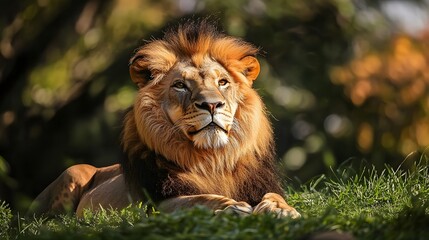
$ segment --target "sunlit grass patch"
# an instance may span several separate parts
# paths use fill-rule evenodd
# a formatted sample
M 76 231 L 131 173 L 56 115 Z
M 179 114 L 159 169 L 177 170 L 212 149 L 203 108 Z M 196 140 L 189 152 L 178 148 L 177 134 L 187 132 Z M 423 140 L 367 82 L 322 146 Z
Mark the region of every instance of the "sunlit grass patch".
M 381 173 L 372 168 L 357 171 L 347 167 L 341 167 L 328 177 L 323 175 L 297 189 L 286 189 L 288 202 L 302 214 L 302 218 L 297 220 L 285 219 L 278 219 L 270 215 L 256 215 L 241 217 L 226 214 L 214 216 L 208 209 L 199 207 L 170 214 L 157 213 L 147 214 L 147 206 L 142 204 L 121 210 L 103 209 L 97 213 L 86 212 L 82 219 L 71 215 L 65 215 L 54 218 L 35 218 L 12 216 L 9 208 L 4 203 L 0 205 L 0 223 L 2 228 L 1 237 L 8 239 L 138 239 L 142 238 L 149 239 L 296 239 L 323 232 L 334 232 L 351 234 L 359 239 L 423 239 L 429 237 L 429 190 L 428 167 L 422 164 L 411 171 L 397 170 L 387 167 Z

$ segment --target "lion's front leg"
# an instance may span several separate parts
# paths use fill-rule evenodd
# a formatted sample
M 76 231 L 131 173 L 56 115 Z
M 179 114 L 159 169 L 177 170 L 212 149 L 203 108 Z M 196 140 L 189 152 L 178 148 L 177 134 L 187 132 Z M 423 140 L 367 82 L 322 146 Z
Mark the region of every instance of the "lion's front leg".
M 238 202 L 230 198 L 224 196 L 212 194 L 203 194 L 199 195 L 180 196 L 162 201 L 158 207 L 161 211 L 170 212 L 180 209 L 188 208 L 200 205 L 200 206 L 204 206 L 214 211 L 216 214 L 224 212 L 231 213 L 239 215 L 247 215 L 252 214 L 253 210 L 252 206 L 245 202 Z
M 263 198 L 261 202 L 254 208 L 253 213 L 259 214 L 260 213 L 274 213 L 279 217 L 289 217 L 294 218 L 292 219 L 298 218 L 301 216 L 296 209 L 288 205 L 283 197 L 278 194 L 274 193 L 266 193 Z

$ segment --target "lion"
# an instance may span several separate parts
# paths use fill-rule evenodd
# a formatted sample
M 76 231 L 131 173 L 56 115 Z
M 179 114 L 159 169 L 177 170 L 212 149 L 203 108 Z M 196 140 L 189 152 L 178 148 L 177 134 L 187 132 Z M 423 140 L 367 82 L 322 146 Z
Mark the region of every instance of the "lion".
M 125 115 L 122 136 L 122 146 L 126 157 L 118 164 L 102 168 L 84 164 L 72 166 L 66 170 L 36 198 L 31 208 L 33 212 L 55 214 L 70 211 L 81 217 L 85 208 L 96 212 L 101 208 L 121 209 L 137 202 L 152 202 L 160 212 L 170 212 L 199 205 L 206 207 L 216 213 L 229 212 L 241 215 L 264 213 L 273 213 L 281 217 L 297 218 L 301 215 L 292 207 L 288 205 L 283 197 L 284 192 L 275 166 L 273 132 L 265 107 L 259 95 L 251 86 L 260 73 L 260 65 L 256 57 L 259 49 L 244 40 L 224 34 L 213 24 L 206 20 L 184 22 L 164 33 L 164 38 L 151 40 L 136 50 L 129 63 L 129 71 L 132 81 L 139 87 L 135 102 Z

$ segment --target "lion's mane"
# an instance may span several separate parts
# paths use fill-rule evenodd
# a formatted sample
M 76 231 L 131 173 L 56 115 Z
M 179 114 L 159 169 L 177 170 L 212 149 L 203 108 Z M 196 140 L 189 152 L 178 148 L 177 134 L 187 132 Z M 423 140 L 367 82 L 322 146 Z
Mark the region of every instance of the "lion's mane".
M 150 41 L 138 49 L 130 61 L 130 73 L 133 80 L 139 87 L 135 103 L 125 116 L 122 143 L 126 157 L 121 163 L 127 184 L 135 195 L 143 198 L 147 193 L 155 202 L 171 197 L 182 195 L 210 193 L 218 194 L 255 204 L 259 202 L 262 195 L 269 190 L 273 192 L 283 193 L 273 166 L 273 132 L 261 99 L 251 85 L 253 80 L 243 76 L 252 71 L 242 59 L 248 56 L 255 56 L 258 52 L 257 48 L 241 39 L 224 35 L 206 21 L 187 22 L 174 29 L 168 31 L 162 39 Z M 239 95 L 236 100 L 228 99 L 226 101 L 238 101 L 238 107 L 230 134 L 228 144 L 220 148 L 211 149 L 197 148 L 169 121 L 161 106 L 163 102 L 165 87 L 162 83 L 163 79 L 179 59 L 190 59 L 196 67 L 203 61 L 204 56 L 208 56 L 221 64 L 239 84 Z M 252 186 L 255 179 L 260 185 L 256 187 Z

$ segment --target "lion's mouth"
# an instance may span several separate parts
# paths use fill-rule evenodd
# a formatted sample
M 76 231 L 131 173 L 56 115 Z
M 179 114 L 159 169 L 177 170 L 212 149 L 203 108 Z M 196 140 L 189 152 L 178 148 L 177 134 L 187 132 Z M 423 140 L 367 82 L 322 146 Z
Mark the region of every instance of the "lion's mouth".
M 210 122 L 210 123 L 203 127 L 199 129 L 194 131 L 190 131 L 189 134 L 190 135 L 195 135 L 205 130 L 214 130 L 218 129 L 224 132 L 224 133 L 228 134 L 228 131 L 214 122 Z

